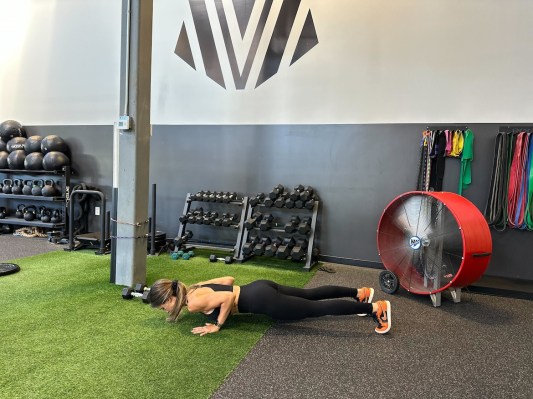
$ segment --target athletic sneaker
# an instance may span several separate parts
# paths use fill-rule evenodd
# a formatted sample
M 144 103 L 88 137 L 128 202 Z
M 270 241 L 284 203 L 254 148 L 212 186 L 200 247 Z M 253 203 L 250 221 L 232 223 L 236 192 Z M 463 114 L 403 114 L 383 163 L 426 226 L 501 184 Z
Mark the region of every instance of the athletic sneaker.
M 360 292 L 356 297 L 357 300 L 362 303 L 371 303 L 374 295 L 374 289 L 372 288 L 364 287 L 360 289 Z M 365 316 L 368 314 L 364 313 L 362 314 L 358 314 L 358 316 Z
M 385 334 L 390 330 L 391 326 L 391 306 L 390 302 L 385 300 L 386 301 L 380 301 L 376 302 L 378 309 L 372 315 L 374 319 L 378 325 L 374 330 L 379 334 Z

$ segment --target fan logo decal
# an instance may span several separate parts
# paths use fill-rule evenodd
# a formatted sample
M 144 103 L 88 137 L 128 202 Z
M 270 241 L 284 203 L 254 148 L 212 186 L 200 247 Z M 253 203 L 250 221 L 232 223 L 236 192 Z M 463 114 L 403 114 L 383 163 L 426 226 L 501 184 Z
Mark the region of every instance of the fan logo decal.
M 421 246 L 421 241 L 419 237 L 415 236 L 414 236 L 410 238 L 409 243 L 410 247 L 415 250 L 418 250 Z
M 311 12 L 308 6 L 301 6 L 301 0 L 274 0 L 189 0 L 192 20 L 183 21 L 174 52 L 174 53 L 194 69 L 197 70 L 197 64 L 202 62 L 207 76 L 223 88 L 233 79 L 235 90 L 244 90 L 248 82 L 255 82 L 255 89 L 277 73 L 284 57 L 291 57 L 290 66 L 317 44 L 318 40 Z M 298 39 L 295 46 L 287 46 L 290 35 L 297 35 Z M 257 63 L 261 63 L 260 71 L 251 67 Z M 197 50 L 195 59 L 192 46 Z M 270 21 L 276 17 L 272 28 Z M 265 52 L 264 42 L 269 42 Z M 223 71 L 223 64 L 227 72 L 225 77 Z

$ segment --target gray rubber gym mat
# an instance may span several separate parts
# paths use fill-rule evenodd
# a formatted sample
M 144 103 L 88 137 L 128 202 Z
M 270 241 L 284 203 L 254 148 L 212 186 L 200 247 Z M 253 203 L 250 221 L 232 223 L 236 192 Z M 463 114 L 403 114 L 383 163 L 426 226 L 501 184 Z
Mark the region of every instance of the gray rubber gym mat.
M 234 398 L 411 398 L 429 397 L 448 398 L 533 398 L 533 335 L 530 325 L 533 314 L 532 301 L 468 293 L 463 292 L 461 303 L 457 304 L 443 297 L 441 308 L 434 308 L 429 297 L 413 295 L 401 289 L 396 295 L 386 295 L 378 287 L 379 270 L 328 264 L 336 273 L 317 272 L 308 287 L 330 284 L 354 286 L 372 286 L 376 289 L 375 298 L 391 300 L 393 329 L 384 337 L 373 332 L 374 323 L 370 317 L 342 316 L 275 324 L 264 336 L 212 397 L 217 399 Z

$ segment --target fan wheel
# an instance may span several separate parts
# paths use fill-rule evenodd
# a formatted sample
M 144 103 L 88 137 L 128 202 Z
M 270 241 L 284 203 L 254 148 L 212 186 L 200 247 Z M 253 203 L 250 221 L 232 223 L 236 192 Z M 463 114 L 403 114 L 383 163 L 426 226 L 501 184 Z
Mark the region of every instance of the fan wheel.
M 393 272 L 386 270 L 380 273 L 379 277 L 379 281 L 380 287 L 382 291 L 388 294 L 395 294 L 399 288 L 399 284 L 397 276 Z

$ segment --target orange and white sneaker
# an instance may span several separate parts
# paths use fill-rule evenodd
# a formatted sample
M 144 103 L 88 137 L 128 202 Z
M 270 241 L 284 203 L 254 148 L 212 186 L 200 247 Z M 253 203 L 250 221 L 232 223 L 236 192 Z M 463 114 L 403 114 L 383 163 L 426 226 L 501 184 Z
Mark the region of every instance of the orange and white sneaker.
M 357 301 L 361 302 L 362 303 L 371 303 L 374 295 L 374 288 L 363 287 L 359 289 L 359 293 L 356 297 Z M 368 316 L 366 315 L 368 314 L 364 313 L 362 314 L 358 314 L 358 316 Z
M 389 301 L 384 300 L 376 302 L 377 307 L 378 307 L 377 311 L 372 314 L 374 319 L 378 325 L 374 330 L 379 334 L 385 334 L 390 330 L 391 326 L 391 305 Z

